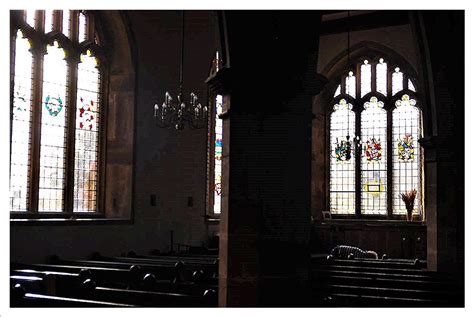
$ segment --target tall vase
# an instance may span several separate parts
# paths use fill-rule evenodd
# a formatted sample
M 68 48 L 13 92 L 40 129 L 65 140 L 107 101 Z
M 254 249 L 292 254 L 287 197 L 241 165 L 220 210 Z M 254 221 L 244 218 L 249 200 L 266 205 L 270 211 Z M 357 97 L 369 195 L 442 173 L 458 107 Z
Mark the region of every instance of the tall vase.
M 407 220 L 408 222 L 412 222 L 413 220 L 413 208 L 407 207 Z

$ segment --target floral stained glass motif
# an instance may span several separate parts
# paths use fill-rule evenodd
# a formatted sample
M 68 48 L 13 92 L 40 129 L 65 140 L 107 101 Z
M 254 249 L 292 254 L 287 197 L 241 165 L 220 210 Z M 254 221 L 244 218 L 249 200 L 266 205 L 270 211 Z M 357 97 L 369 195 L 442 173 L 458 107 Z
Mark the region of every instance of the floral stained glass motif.
M 100 74 L 96 57 L 95 58 L 89 49 L 86 53 L 81 55 L 81 61 L 78 66 L 77 101 L 75 139 L 74 190 L 74 212 L 97 212 L 98 165 L 99 141 L 100 132 L 99 127 L 100 118 L 99 114 L 100 96 Z
M 52 96 L 48 94 L 45 99 L 44 104 L 46 109 L 51 116 L 56 117 L 61 111 L 64 106 L 63 100 L 59 94 L 56 96 Z
M 331 146 L 330 153 L 330 209 L 333 214 L 355 214 L 355 160 L 352 154 L 352 145 L 350 140 L 355 136 L 355 114 L 352 110 L 352 104 L 347 103 L 345 99 L 341 99 L 339 103 L 334 106 L 334 110 L 331 114 L 330 121 L 330 142 Z
M 222 111 L 222 106 L 223 100 L 221 95 L 217 95 L 216 100 L 215 136 L 214 153 L 214 205 L 213 210 L 216 215 L 221 213 L 222 176 L 222 153 L 223 149 L 222 145 L 223 129 L 222 120 L 218 116 Z
M 387 137 L 386 133 L 387 119 L 387 112 L 383 109 L 384 104 L 375 97 L 371 97 L 369 102 L 364 103 L 364 109 L 361 114 L 361 139 L 366 140 L 363 145 L 365 154 L 360 162 L 361 172 L 361 214 L 387 214 L 387 195 L 385 183 L 387 185 L 387 166 L 386 151 Z
M 19 30 L 16 35 L 15 48 L 14 83 L 14 88 L 12 116 L 12 124 L 10 168 L 10 211 L 27 211 L 28 207 L 29 164 L 30 138 L 31 114 L 32 73 L 32 56 L 28 39 L 23 37 L 23 33 Z
M 68 68 L 65 58 L 65 53 L 56 40 L 52 45 L 47 45 L 47 53 L 44 58 L 43 77 L 43 106 L 41 118 L 40 172 L 39 191 L 39 205 L 38 207 L 40 212 L 58 212 L 63 211 L 64 207 L 65 153 L 66 131 L 67 106 L 66 93 L 67 72 Z
M 421 137 L 421 118 L 420 111 L 416 106 L 416 100 L 411 98 L 407 95 L 403 95 L 401 99 L 397 100 L 395 104 L 396 108 L 393 110 L 392 129 L 392 162 L 393 170 L 392 179 L 393 189 L 392 193 L 393 209 L 393 214 L 406 214 L 406 208 L 404 203 L 400 197 L 400 194 L 413 189 L 417 190 L 418 194 L 415 200 L 413 214 L 420 214 L 422 208 L 421 203 L 422 196 L 421 183 L 422 160 L 420 154 L 421 149 L 417 140 Z

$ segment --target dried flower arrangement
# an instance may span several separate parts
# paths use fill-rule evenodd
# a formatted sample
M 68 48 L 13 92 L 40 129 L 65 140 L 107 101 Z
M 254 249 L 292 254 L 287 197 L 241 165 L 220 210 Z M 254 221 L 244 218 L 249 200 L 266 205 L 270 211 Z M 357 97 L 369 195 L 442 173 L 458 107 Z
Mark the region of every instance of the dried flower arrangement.
M 413 212 L 415 199 L 417 194 L 417 190 L 415 188 L 404 193 L 401 193 L 400 196 L 403 201 L 405 204 L 407 212 L 407 221 L 412 221 Z

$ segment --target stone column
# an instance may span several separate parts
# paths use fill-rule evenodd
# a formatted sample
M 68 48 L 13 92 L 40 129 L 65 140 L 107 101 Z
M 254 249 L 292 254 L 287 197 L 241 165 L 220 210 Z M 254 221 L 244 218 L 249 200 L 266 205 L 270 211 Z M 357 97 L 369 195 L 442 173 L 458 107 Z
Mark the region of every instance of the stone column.
M 224 54 L 227 58 L 226 64 L 209 83 L 211 88 L 219 86 L 224 95 L 222 208 L 220 230 L 219 305 L 235 307 L 276 306 L 304 306 L 310 303 L 309 273 L 310 265 L 309 241 L 310 237 L 311 141 L 312 97 L 319 92 L 316 71 L 320 16 L 317 12 L 230 11 L 221 16 L 221 34 L 225 34 L 223 46 L 228 49 Z

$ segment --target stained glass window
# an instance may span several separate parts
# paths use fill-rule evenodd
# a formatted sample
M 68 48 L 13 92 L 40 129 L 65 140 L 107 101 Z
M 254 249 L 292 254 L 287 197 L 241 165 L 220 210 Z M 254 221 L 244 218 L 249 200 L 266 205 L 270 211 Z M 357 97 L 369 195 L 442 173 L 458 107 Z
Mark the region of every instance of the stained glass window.
M 82 11 L 79 15 L 79 39 L 78 37 L 79 42 L 82 42 L 86 40 L 86 26 L 87 22 L 85 14 Z
M 399 67 L 396 67 L 393 73 L 392 74 L 392 95 L 394 95 L 400 91 L 403 90 L 403 73 L 401 72 Z
M 44 28 L 34 31 L 24 24 L 34 25 L 38 11 L 28 10 L 13 16 L 13 24 L 18 30 L 12 50 L 13 61 L 12 68 L 13 81 L 11 106 L 10 199 L 10 210 L 18 216 L 39 213 L 53 212 L 57 214 L 64 212 L 98 212 L 99 146 L 101 99 L 101 75 L 96 58 L 89 49 L 83 54 L 83 48 L 73 44 L 69 37 L 76 38 L 82 41 L 86 38 L 87 22 L 86 15 L 77 10 L 43 10 Z M 68 38 L 59 37 L 51 43 L 51 38 L 45 35 L 54 29 L 56 17 L 59 23 L 56 30 L 64 33 Z M 72 14 L 79 17 L 79 28 L 71 28 L 77 33 L 72 36 L 70 23 Z M 66 60 L 66 56 L 77 55 L 81 57 L 79 62 Z M 72 70 L 77 67 L 77 76 L 70 77 Z M 95 46 L 93 50 L 102 53 L 100 46 Z M 35 42 L 25 38 L 23 34 L 33 37 Z M 42 60 L 41 68 L 33 67 Z M 70 185 L 71 190 L 66 191 L 66 183 Z M 71 101 L 68 96 L 77 96 Z M 36 69 L 42 74 L 35 74 Z M 32 119 L 38 117 L 38 122 Z
M 364 109 L 361 114 L 361 136 L 363 153 L 360 165 L 361 167 L 361 214 L 385 214 L 387 211 L 387 163 L 386 155 L 387 139 L 386 133 L 387 123 L 387 116 L 386 112 L 383 108 L 383 102 L 378 101 L 376 97 L 372 97 L 369 102 L 364 103 Z
M 44 13 L 44 17 L 45 21 L 44 30 L 45 33 L 51 32 L 53 28 L 53 10 L 45 10 Z
M 331 115 L 330 120 L 330 164 L 331 168 L 330 173 L 330 209 L 333 214 L 355 214 L 355 159 L 353 155 L 352 140 L 355 135 L 355 114 L 352 110 L 352 105 L 341 99 L 339 103 L 334 106 L 334 110 Z
M 413 189 L 416 189 L 418 193 L 415 202 L 413 213 L 416 214 L 420 213 L 420 208 L 422 191 L 420 187 L 421 172 L 421 162 L 420 147 L 418 141 L 421 135 L 420 112 L 416 105 L 416 100 L 412 99 L 407 95 L 403 95 L 402 98 L 395 103 L 396 108 L 393 112 L 392 137 L 393 190 L 393 214 L 405 214 L 406 210 L 404 202 L 400 199 L 400 194 Z
M 365 60 L 363 64 L 361 66 L 361 97 L 364 97 L 367 93 L 371 92 L 371 66 L 368 61 L 369 60 Z
M 220 214 L 221 210 L 222 170 L 222 152 L 223 148 L 222 145 L 223 131 L 222 120 L 218 116 L 222 111 L 222 104 L 223 100 L 221 95 L 217 95 L 216 100 L 216 107 L 215 132 L 214 155 L 214 207 L 213 209 L 215 214 Z
M 345 79 L 346 94 L 347 94 L 353 97 L 354 99 L 356 96 L 356 79 L 352 71 L 350 71 Z
M 389 112 L 385 109 L 393 109 L 391 105 L 384 104 L 384 100 L 390 100 L 392 96 L 404 90 L 404 74 L 398 66 L 392 72 L 388 72 L 388 62 L 381 58 L 373 65 L 367 59 L 361 63 L 358 81 L 351 71 L 342 81 L 346 89 L 346 93 L 354 97 L 358 87 L 361 93 L 356 102 L 369 95 L 369 101 L 364 103 L 363 108 L 355 111 L 344 99 L 331 109 L 329 146 L 330 160 L 329 187 L 329 208 L 333 214 L 354 214 L 360 210 L 361 215 L 397 216 L 406 215 L 406 208 L 399 194 L 415 188 L 418 193 L 414 214 L 421 214 L 423 193 L 422 182 L 422 157 L 418 141 L 421 136 L 421 111 L 416 105 L 416 100 L 405 94 L 395 104 L 395 108 Z M 408 90 L 415 92 L 412 79 L 407 78 Z M 374 96 L 375 91 L 386 97 L 383 101 Z M 392 118 L 392 130 L 388 131 L 387 121 Z M 340 84 L 334 93 L 334 97 L 340 95 Z M 372 78 L 372 67 L 375 67 L 375 78 Z M 360 193 L 360 205 L 355 192 Z M 372 84 L 375 79 L 375 90 L 372 92 Z M 391 76 L 391 88 L 387 77 Z M 387 205 L 390 197 L 392 202 L 391 206 Z M 361 181 L 356 184 L 356 179 Z
M 39 211 L 62 211 L 64 207 L 63 204 L 63 194 L 65 175 L 65 155 L 67 104 L 66 88 L 67 76 L 67 64 L 65 60 L 65 53 L 56 40 L 53 45 L 48 45 L 47 49 L 47 53 L 44 58 L 42 115 L 41 122 L 40 174 L 39 195 Z
M 33 60 L 28 39 L 23 37 L 23 33 L 19 30 L 16 35 L 15 50 L 14 85 L 12 114 L 11 141 L 10 188 L 10 209 L 13 211 L 26 211 L 28 203 L 29 169 L 29 152 L 31 140 L 30 136 L 31 114 L 32 74 L 32 70 Z
M 377 91 L 385 96 L 387 95 L 387 64 L 382 57 L 376 67 L 376 89 Z
M 89 212 L 96 211 L 97 199 L 98 166 L 99 134 L 98 128 L 100 116 L 100 73 L 97 67 L 97 61 L 89 49 L 86 54 L 81 54 L 81 62 L 78 66 L 78 73 L 76 113 L 75 148 L 74 189 L 74 211 Z

